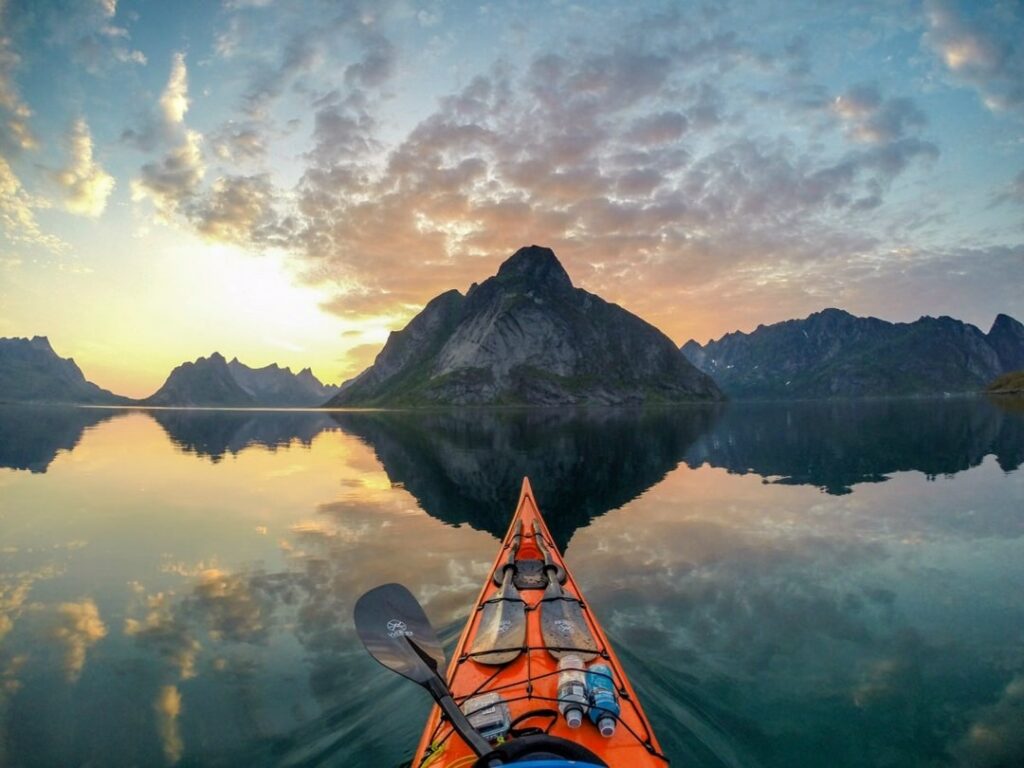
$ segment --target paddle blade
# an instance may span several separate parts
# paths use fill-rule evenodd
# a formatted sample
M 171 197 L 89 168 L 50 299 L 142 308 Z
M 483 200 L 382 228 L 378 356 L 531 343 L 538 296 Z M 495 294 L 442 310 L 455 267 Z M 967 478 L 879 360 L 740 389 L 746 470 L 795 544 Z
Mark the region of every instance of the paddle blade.
M 502 586 L 493 599 L 484 604 L 470 651 L 471 658 L 476 662 L 487 665 L 503 665 L 518 657 L 526 640 L 526 620 L 525 605 L 518 591 L 511 582 L 511 572 L 506 570 Z
M 419 603 L 406 587 L 395 582 L 374 588 L 360 597 L 354 609 L 354 619 L 357 633 L 369 653 L 382 665 L 421 685 L 425 685 L 436 676 L 444 677 L 446 662 L 444 652 L 434 630 Z
M 552 578 L 540 604 L 542 637 L 550 654 L 556 658 L 571 654 L 579 655 L 584 661 L 592 660 L 598 654 L 598 646 L 587 622 L 580 602 L 564 591 L 556 581 Z

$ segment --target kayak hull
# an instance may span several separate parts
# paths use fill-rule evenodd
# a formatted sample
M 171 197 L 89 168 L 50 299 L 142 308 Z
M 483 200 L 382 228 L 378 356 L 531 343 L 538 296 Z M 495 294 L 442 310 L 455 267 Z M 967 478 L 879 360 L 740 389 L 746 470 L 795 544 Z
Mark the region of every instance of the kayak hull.
M 471 697 L 495 691 L 507 702 L 515 729 L 535 729 L 579 746 L 613 768 L 620 766 L 663 766 L 668 765 L 647 718 L 621 664 L 558 551 L 541 516 L 529 480 L 525 477 L 514 517 L 453 654 L 448 670 L 448 684 L 456 701 L 461 704 Z M 585 632 L 569 636 L 591 635 L 597 651 L 583 656 L 608 665 L 612 672 L 621 710 L 615 734 L 606 739 L 586 717 L 580 728 L 570 729 L 563 717 L 557 714 L 558 660 L 545 644 L 542 620 L 546 601 L 551 602 L 553 585 L 530 582 L 536 578 L 538 560 L 543 561 L 546 553 L 550 566 L 540 572 L 565 578 L 561 586 L 565 599 L 579 601 L 580 611 L 571 613 L 586 622 Z M 503 654 L 472 653 L 486 604 L 499 596 L 509 563 L 522 563 L 523 585 L 517 596 L 525 603 L 526 635 L 523 648 L 502 647 Z M 410 768 L 469 768 L 475 761 L 474 754 L 442 718 L 438 706 L 431 711 Z M 489 659 L 515 657 L 502 665 L 486 663 Z

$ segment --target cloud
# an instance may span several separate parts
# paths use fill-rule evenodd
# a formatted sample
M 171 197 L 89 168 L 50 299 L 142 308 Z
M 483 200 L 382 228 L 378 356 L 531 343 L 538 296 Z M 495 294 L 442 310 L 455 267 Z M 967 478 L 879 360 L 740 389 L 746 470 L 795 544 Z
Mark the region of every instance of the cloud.
M 1017 675 L 1007 684 L 996 702 L 978 712 L 966 733 L 953 750 L 959 764 L 973 768 L 997 768 L 1001 766 L 1020 765 L 1024 759 L 1024 676 Z
M 132 200 L 137 201 L 149 199 L 156 209 L 159 218 L 164 221 L 170 221 L 181 206 L 196 195 L 206 170 L 201 150 L 202 136 L 197 131 L 187 130 L 183 134 L 181 143 L 171 149 L 160 161 L 147 163 L 140 168 L 140 176 L 132 181 Z
M 59 604 L 52 609 L 50 625 L 48 636 L 64 648 L 64 671 L 69 682 L 76 682 L 80 677 L 84 667 L 88 650 L 107 634 L 107 629 L 101 619 L 95 602 L 90 598 L 74 603 L 70 602 Z
M 877 88 L 873 84 L 857 85 L 834 99 L 832 109 L 846 125 L 848 135 L 856 141 L 875 144 L 892 142 L 904 137 L 908 130 L 923 127 L 926 123 L 925 115 L 910 99 L 904 98 L 883 99 Z
M 175 764 L 181 759 L 184 747 L 180 731 L 179 719 L 182 709 L 181 694 L 175 685 L 165 685 L 160 688 L 153 706 L 156 715 L 157 729 L 167 764 Z
M 321 31 L 313 29 L 292 36 L 285 46 L 281 62 L 276 67 L 262 67 L 252 77 L 249 86 L 243 98 L 244 110 L 253 118 L 264 118 L 270 105 L 296 77 L 312 69 L 321 59 L 318 37 Z
M 2 31 L 4 25 L 9 24 L 9 13 L 6 0 L 0 0 L 0 113 L 3 117 L 3 130 L 0 134 L 0 151 L 13 148 L 23 150 L 38 148 L 38 143 L 28 124 L 33 112 L 23 100 L 15 80 L 15 73 L 21 62 L 21 58 L 15 50 L 13 38 Z
M 66 208 L 73 213 L 94 217 L 101 215 L 105 208 L 107 200 L 115 185 L 115 180 L 93 159 L 93 142 L 88 126 L 83 118 L 79 118 L 73 123 L 68 140 L 70 156 L 68 165 L 56 172 L 55 177 L 64 194 Z
M 146 597 L 147 613 L 141 620 L 131 618 L 125 619 L 124 634 L 133 638 L 139 647 L 152 650 L 168 662 L 178 678 L 187 679 L 196 676 L 196 662 L 201 646 L 186 623 L 172 611 L 172 594 L 162 592 Z
M 22 186 L 20 181 L 4 157 L 0 156 L 0 229 L 9 243 L 16 245 L 39 245 L 56 254 L 65 253 L 69 247 L 65 242 L 56 236 L 44 233 L 41 229 L 35 217 L 35 210 L 50 207 L 49 201 L 29 194 Z
M 1024 205 L 1024 170 L 1022 170 L 1014 176 L 1014 178 L 992 197 L 991 207 L 1005 203 Z
M 666 111 L 636 119 L 625 135 L 626 140 L 640 145 L 656 145 L 677 141 L 687 129 L 688 123 L 686 116 L 678 112 Z
M 1019 109 L 1024 106 L 1024 47 L 1020 46 L 1019 33 L 1024 20 L 1024 12 L 1019 3 L 963 4 L 947 0 L 928 0 L 925 5 L 927 28 L 924 38 L 926 45 L 934 51 L 956 80 L 977 89 L 989 110 Z
M 210 140 L 211 149 L 216 157 L 220 160 L 234 165 L 238 165 L 246 162 L 260 160 L 266 156 L 267 150 L 267 138 L 263 132 L 253 124 L 240 125 L 231 121 L 223 126 Z
M 189 106 L 188 91 L 188 77 L 184 52 L 175 52 L 172 58 L 172 64 L 169 78 L 160 98 L 159 103 L 162 115 L 166 123 L 170 125 L 182 123 Z
M 252 176 L 230 176 L 218 178 L 213 184 L 209 194 L 190 208 L 188 215 L 199 232 L 205 236 L 218 241 L 246 244 L 253 243 L 265 243 L 274 240 L 277 229 L 277 219 L 274 209 L 274 190 L 267 174 Z

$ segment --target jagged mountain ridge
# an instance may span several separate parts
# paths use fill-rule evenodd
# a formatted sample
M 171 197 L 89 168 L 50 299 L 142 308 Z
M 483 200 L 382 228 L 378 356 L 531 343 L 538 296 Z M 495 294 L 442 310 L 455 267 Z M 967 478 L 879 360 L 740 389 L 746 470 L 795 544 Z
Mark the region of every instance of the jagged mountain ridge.
M 294 375 L 290 369 L 273 364 L 257 369 L 244 365 L 235 357 L 229 362 L 217 351 L 206 357 L 201 357 L 193 362 L 186 362 L 176 367 L 159 390 L 141 402 L 146 405 L 161 406 L 207 406 L 248 407 L 271 406 L 310 407 L 320 405 L 339 390 L 336 386 L 323 385 L 307 368 Z
M 618 405 L 657 402 L 712 401 L 722 399 L 715 382 L 683 359 L 668 336 L 620 307 L 574 286 L 552 250 L 532 245 L 519 250 L 501 265 L 496 275 L 470 287 L 465 296 L 453 289 L 436 297 L 401 331 L 393 332 L 372 366 L 344 385 L 328 406 L 435 405 Z
M 894 323 L 870 317 L 857 317 L 845 311 L 830 308 L 801 319 L 760 326 L 751 333 L 734 332 L 703 345 L 691 340 L 681 347 L 682 354 L 704 372 L 712 376 L 729 396 L 741 398 L 803 398 L 914 395 L 978 392 L 997 376 L 1024 360 L 1024 325 L 1006 315 L 999 315 L 988 335 L 976 327 L 949 317 L 923 317 L 911 323 Z
M 128 398 L 117 395 L 87 380 L 72 358 L 62 358 L 58 356 L 46 336 L 35 336 L 30 338 L 0 338 L 0 402 L 55 403 L 74 403 L 98 405 L 125 404 L 131 402 Z

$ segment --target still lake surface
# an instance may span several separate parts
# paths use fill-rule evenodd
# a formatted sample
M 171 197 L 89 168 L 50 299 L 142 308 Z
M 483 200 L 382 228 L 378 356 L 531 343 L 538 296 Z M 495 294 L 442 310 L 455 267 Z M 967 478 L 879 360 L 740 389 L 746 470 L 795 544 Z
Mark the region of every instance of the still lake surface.
M 507 525 L 523 475 L 529 475 L 552 532 L 629 672 L 665 749 L 677 766 L 1019 766 L 1024 758 L 1024 414 L 977 400 L 742 405 L 645 412 L 508 412 L 362 413 L 0 408 L 0 766 L 263 765 L 397 766 L 410 758 L 430 704 L 424 691 L 376 666 L 355 638 L 350 612 L 358 595 L 381 582 L 402 581 L 417 594 L 447 643 L 454 644 Z

